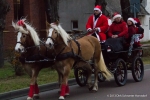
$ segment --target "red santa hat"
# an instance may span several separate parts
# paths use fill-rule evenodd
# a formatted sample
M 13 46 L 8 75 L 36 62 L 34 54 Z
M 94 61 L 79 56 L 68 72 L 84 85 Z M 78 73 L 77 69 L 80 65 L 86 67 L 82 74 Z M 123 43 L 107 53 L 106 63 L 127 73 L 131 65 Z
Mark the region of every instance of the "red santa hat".
M 120 14 L 115 12 L 113 15 L 113 20 L 114 20 L 119 17 L 120 19 L 122 16 Z
M 132 22 L 134 24 L 138 23 L 134 20 L 134 19 L 130 17 L 130 18 L 127 19 Z
M 102 13 L 101 8 L 101 6 L 100 5 L 96 5 L 94 8 L 94 10 L 97 10 Z
M 139 19 L 138 18 L 134 18 L 135 22 L 140 24 L 141 26 L 141 23 Z

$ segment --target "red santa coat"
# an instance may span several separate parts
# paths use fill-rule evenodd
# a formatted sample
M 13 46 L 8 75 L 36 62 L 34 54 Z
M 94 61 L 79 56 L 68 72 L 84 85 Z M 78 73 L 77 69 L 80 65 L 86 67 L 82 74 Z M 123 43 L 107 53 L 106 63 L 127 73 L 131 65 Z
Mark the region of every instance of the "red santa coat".
M 108 34 L 109 37 L 113 37 L 111 36 L 116 32 L 120 33 L 118 35 L 118 37 L 123 37 L 128 38 L 128 28 L 126 22 L 122 21 L 118 23 L 114 22 L 112 24 L 109 29 Z
M 107 31 L 109 26 L 108 23 L 107 17 L 104 15 L 100 15 L 95 21 L 95 16 L 93 15 L 91 15 L 88 20 L 87 25 L 86 23 L 86 28 L 87 30 L 90 29 L 98 28 L 99 29 L 99 33 L 98 34 L 101 40 L 106 40 L 106 36 L 105 32 Z M 93 33 L 88 33 L 91 34 Z

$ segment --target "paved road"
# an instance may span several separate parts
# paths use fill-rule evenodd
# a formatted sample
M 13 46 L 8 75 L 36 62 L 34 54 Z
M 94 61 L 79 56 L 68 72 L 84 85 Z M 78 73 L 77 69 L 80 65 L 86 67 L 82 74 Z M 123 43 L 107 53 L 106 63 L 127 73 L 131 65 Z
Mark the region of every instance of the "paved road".
M 78 85 L 74 85 L 70 87 L 70 96 L 66 97 L 66 99 L 64 100 L 150 100 L 150 69 L 146 69 L 145 72 L 145 74 L 142 82 L 135 82 L 132 77 L 132 74 L 130 73 L 129 72 L 128 77 L 127 84 L 125 86 L 119 87 L 116 84 L 114 80 L 99 83 L 99 88 L 98 92 L 94 93 L 90 93 L 85 85 L 85 87 L 79 87 Z M 58 100 L 59 95 L 58 94 L 58 89 L 53 90 L 44 92 L 43 91 L 40 95 L 40 99 L 37 100 Z M 25 96 L 23 97 L 12 99 L 10 100 L 26 100 L 27 97 Z

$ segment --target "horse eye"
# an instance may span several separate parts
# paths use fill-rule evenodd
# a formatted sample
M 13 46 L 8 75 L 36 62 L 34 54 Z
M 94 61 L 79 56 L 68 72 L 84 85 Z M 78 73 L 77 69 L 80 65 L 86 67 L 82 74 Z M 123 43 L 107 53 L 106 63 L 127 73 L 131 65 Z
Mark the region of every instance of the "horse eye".
M 27 35 L 23 35 L 23 38 L 27 37 L 25 36 Z
M 57 32 L 54 33 L 57 34 Z

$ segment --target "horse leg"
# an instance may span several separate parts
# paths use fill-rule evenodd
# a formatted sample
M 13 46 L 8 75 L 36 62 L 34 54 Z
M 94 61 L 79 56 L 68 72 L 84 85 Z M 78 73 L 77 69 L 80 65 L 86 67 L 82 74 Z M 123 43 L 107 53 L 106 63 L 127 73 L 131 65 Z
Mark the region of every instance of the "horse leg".
M 87 82 L 89 90 L 91 91 L 93 87 L 92 84 L 91 78 L 92 72 L 92 67 L 88 64 L 87 63 L 85 67 L 87 67 L 87 71 L 86 69 L 87 73 Z
M 26 64 L 23 64 L 23 67 L 27 74 L 31 77 L 32 77 L 32 72 L 31 67 Z
M 63 76 L 62 73 L 61 73 L 58 71 L 57 70 L 58 76 L 58 84 L 60 89 L 61 85 L 61 84 Z M 60 90 L 57 92 L 60 93 Z
M 64 97 L 65 95 L 69 95 L 69 89 L 68 82 L 68 78 L 71 68 L 70 70 L 70 66 L 65 66 L 64 68 L 64 72 L 62 80 L 61 88 L 59 100 L 64 100 L 65 98 Z
M 93 63 L 96 65 L 93 65 L 94 69 L 94 76 L 95 80 L 94 78 L 94 83 L 92 91 L 95 92 L 99 91 L 98 90 L 98 74 L 99 70 L 98 65 L 97 63 Z M 95 59 L 95 61 L 96 61 L 96 60 Z
M 33 97 L 36 99 L 39 99 L 39 88 L 37 82 L 35 84 L 35 89 Z
M 30 87 L 27 100 L 33 100 L 33 98 L 34 92 L 37 96 L 39 94 L 38 91 L 39 93 L 38 86 L 37 84 L 36 86 L 36 80 L 40 70 L 37 66 L 36 68 L 32 68 L 32 75 L 30 85 Z M 36 90 L 37 93 L 35 93 L 35 90 Z

